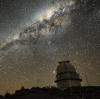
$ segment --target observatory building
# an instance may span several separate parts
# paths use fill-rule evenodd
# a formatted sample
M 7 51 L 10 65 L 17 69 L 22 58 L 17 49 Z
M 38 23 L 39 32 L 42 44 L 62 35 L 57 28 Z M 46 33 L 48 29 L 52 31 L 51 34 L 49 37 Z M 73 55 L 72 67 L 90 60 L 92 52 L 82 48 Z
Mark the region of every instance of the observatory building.
M 56 80 L 55 83 L 56 83 L 58 88 L 63 89 L 69 88 L 70 87 L 74 87 L 81 86 L 81 83 L 82 79 L 80 79 L 79 75 L 76 71 L 74 67 L 70 62 L 71 61 L 61 61 L 61 63 L 60 61 L 56 71 L 57 72 L 56 76 Z

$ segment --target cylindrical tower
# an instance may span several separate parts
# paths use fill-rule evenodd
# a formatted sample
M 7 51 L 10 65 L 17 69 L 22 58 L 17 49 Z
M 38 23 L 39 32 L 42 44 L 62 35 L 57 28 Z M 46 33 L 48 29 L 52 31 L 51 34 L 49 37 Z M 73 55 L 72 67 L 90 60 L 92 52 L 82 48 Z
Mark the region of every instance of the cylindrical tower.
M 65 89 L 69 87 L 72 87 L 81 86 L 81 81 L 82 81 L 79 76 L 79 75 L 76 71 L 74 67 L 70 62 L 71 61 L 61 61 L 61 63 L 60 61 L 56 71 L 57 72 L 56 77 L 56 81 L 55 82 L 57 83 L 57 87 L 61 89 Z

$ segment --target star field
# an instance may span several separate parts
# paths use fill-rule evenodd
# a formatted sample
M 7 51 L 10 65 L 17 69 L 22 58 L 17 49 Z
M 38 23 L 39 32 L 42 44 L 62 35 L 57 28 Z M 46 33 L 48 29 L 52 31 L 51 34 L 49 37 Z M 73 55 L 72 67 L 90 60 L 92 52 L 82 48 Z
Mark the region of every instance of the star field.
M 54 79 L 55 81 L 55 71 L 59 61 L 66 60 L 70 60 L 80 74 L 83 80 L 82 85 L 96 86 L 100 85 L 100 33 L 100 0 L 86 0 L 86 2 L 82 0 L 69 0 L 62 0 L 62 2 L 59 0 L 51 1 L 53 0 L 19 0 L 21 1 L 15 0 L 0 0 L 0 81 L 0 93 L 3 94 L 8 91 L 13 92 L 17 89 L 20 89 L 22 85 L 29 88 L 35 86 L 43 87 L 44 86 L 55 86 Z M 88 82 L 85 80 L 88 79 Z

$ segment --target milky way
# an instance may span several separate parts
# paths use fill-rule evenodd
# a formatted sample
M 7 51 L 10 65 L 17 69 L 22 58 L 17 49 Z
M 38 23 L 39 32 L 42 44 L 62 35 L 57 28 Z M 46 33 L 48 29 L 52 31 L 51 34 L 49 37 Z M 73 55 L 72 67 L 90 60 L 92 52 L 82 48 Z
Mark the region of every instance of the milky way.
M 74 0 L 54 0 L 56 1 L 50 0 L 42 0 L 44 1 L 36 0 L 38 1 L 32 0 L 25 0 L 27 1 L 22 0 L 19 2 L 27 2 L 21 6 L 17 1 L 17 0 L 10 1 L 10 3 L 6 1 L 1 1 L 1 13 L 2 11 L 0 18 L 1 23 L 5 23 L 4 24 L 0 24 L 1 27 L 0 32 L 1 39 L 0 50 L 0 80 L 1 78 L 0 87 L 0 92 L 3 93 L 7 91 L 7 90 L 12 92 L 13 91 L 20 88 L 22 86 L 29 87 L 27 88 L 34 86 L 48 86 L 50 85 L 55 86 L 54 82 L 55 76 L 55 71 L 57 66 L 57 62 L 64 60 L 71 60 L 72 62 L 75 66 L 77 70 L 81 75 L 83 79 L 83 85 L 99 85 L 100 83 L 100 78 L 99 80 L 100 72 L 99 73 L 100 66 L 99 68 L 100 62 L 100 26 L 100 1 L 98 0 L 80 0 L 82 1 Z M 10 18 L 10 14 L 8 14 L 8 17 L 3 18 L 4 12 L 10 11 L 11 9 L 12 11 L 12 17 Z M 14 13 L 16 13 L 19 12 L 19 14 L 15 17 Z M 10 24 L 4 20 L 10 20 Z M 5 10 L 5 6 L 6 7 L 10 8 L 7 10 Z M 3 28 L 7 25 L 8 25 L 8 27 L 4 29 Z M 12 24 L 14 20 L 14 25 L 12 28 Z M 20 19 L 22 15 L 23 15 L 23 19 Z M 13 7 L 10 5 L 14 3 Z M 40 8 L 36 6 L 40 6 L 42 8 Z M 12 8 L 16 8 L 13 11 Z M 6 31 L 10 31 L 12 33 L 10 33 Z M 14 19 L 11 21 L 11 18 Z M 85 80 L 88 79 L 88 82 Z M 92 74 L 92 79 L 91 77 Z

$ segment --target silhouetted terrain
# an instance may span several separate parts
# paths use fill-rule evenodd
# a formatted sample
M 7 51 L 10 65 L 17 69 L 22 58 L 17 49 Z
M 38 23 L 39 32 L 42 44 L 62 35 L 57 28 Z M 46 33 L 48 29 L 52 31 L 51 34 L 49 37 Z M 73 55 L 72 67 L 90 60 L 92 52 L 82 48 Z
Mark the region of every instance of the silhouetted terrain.
M 34 88 L 34 87 L 30 89 L 26 89 L 23 87 L 22 86 L 21 90 L 18 90 L 13 94 L 6 93 L 5 96 L 0 96 L 0 99 L 100 99 L 100 87 L 72 87 L 74 88 L 67 89 L 63 91 L 60 90 L 54 87 L 48 88 L 38 88 L 40 87 Z

